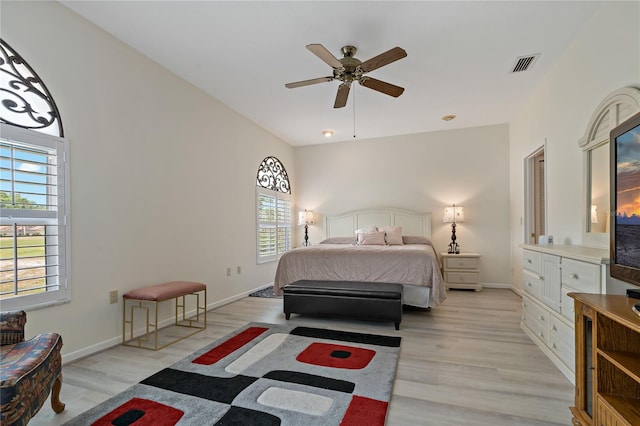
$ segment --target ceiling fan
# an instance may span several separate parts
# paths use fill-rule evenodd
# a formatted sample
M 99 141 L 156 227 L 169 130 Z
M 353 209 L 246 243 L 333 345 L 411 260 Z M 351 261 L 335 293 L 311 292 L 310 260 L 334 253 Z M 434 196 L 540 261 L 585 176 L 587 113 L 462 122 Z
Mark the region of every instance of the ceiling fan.
M 356 81 L 363 86 L 394 97 L 398 97 L 404 92 L 404 88 L 367 76 L 364 74 L 408 56 L 406 51 L 400 47 L 396 47 L 363 62 L 355 57 L 357 49 L 353 46 L 344 46 L 341 50 L 344 58 L 338 59 L 321 44 L 310 44 L 305 47 L 334 69 L 332 74 L 334 75 L 284 84 L 288 88 L 294 88 L 336 80 L 342 81 L 339 86 L 333 108 L 340 108 L 346 105 L 347 100 L 352 82 Z

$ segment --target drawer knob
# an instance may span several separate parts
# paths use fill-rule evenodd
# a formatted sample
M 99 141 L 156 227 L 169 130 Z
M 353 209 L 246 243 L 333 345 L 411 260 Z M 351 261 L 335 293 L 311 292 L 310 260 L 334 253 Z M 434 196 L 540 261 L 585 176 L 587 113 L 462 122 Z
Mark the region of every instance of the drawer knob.
M 532 284 L 529 282 L 527 282 L 527 285 L 530 287 L 532 287 Z
M 539 318 L 542 322 L 543 321 L 545 320 L 544 316 L 541 315 Z
M 557 329 L 555 325 L 553 325 L 552 328 L 553 331 L 557 331 Z
M 572 279 L 576 280 L 578 279 L 578 275 L 576 273 L 572 273 L 571 276 Z
M 527 259 L 527 261 L 530 265 L 532 262 L 532 260 L 531 259 Z
M 557 347 L 555 343 L 552 344 L 553 349 L 557 349 Z

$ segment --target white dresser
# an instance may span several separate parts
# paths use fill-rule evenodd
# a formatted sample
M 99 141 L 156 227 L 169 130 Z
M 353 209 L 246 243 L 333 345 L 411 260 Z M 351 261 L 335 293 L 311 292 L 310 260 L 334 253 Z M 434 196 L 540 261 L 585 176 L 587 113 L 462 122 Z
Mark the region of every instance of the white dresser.
M 575 369 L 574 306 L 573 299 L 567 296 L 568 292 L 604 293 L 608 268 L 608 250 L 580 246 L 558 245 L 522 245 L 523 251 L 523 280 L 524 292 L 521 328 L 573 384 L 575 378 L 574 373 Z

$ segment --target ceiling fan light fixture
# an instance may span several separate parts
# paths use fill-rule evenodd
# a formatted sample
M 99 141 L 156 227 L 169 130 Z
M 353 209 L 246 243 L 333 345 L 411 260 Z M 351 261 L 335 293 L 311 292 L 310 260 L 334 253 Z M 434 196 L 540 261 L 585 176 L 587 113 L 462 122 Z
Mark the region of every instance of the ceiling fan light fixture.
M 450 114 L 442 117 L 441 119 L 445 121 L 450 121 L 456 118 L 456 115 L 452 114 Z
M 338 59 L 322 45 L 316 43 L 307 45 L 307 49 L 332 68 L 332 75 L 284 84 L 288 88 L 294 88 L 336 80 L 340 81 L 334 104 L 334 108 L 341 108 L 346 106 L 352 82 L 358 82 L 363 86 L 378 92 L 394 97 L 398 97 L 404 92 L 404 88 L 363 75 L 369 72 L 394 62 L 407 56 L 406 51 L 399 47 L 395 47 L 363 62 L 354 57 L 358 49 L 351 45 L 345 46 L 340 50 L 344 58 Z
M 327 138 L 330 138 L 335 133 L 331 130 L 324 130 L 322 133 L 323 136 Z

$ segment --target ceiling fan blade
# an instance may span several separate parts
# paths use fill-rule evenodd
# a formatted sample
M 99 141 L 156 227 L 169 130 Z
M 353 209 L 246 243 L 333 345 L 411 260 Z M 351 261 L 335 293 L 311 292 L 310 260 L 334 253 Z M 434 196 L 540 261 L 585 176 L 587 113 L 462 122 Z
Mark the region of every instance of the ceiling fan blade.
M 310 44 L 305 47 L 334 69 L 338 69 L 343 67 L 342 63 L 330 52 L 321 44 Z
M 346 105 L 350 89 L 350 85 L 343 83 L 339 86 L 334 104 L 334 108 L 341 108 L 345 106 Z
M 290 88 L 295 88 L 314 84 L 333 81 L 334 77 L 321 77 L 319 78 L 318 78 L 306 80 L 295 82 L 285 84 L 285 87 Z
M 360 64 L 360 67 L 363 72 L 368 72 L 389 64 L 403 58 L 407 56 L 407 54 L 405 50 L 399 47 L 395 47 L 383 53 L 365 61 Z
M 369 77 L 364 77 L 360 79 L 360 84 L 366 87 L 391 96 L 396 97 L 400 96 L 404 92 L 404 88 L 373 78 Z

